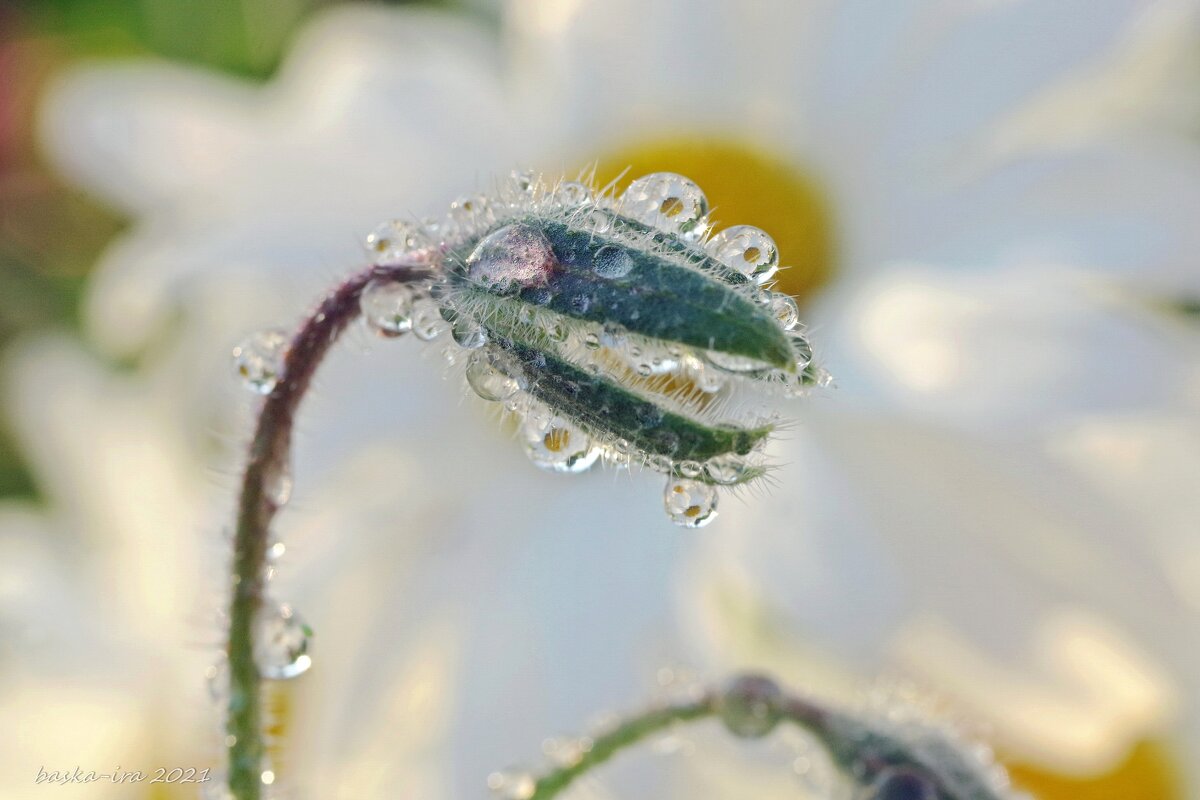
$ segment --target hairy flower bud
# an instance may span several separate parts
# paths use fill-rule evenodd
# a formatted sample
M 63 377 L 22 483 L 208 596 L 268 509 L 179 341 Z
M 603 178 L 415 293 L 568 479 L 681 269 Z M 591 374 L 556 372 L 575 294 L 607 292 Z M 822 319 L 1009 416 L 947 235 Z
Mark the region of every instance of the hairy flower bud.
M 764 286 L 778 268 L 776 247 L 765 231 L 737 225 L 708 240 L 707 202 L 695 183 L 676 175 L 660 173 L 635 180 L 620 197 L 573 181 L 549 186 L 529 176 L 516 176 L 492 198 L 476 197 L 455 201 L 447 220 L 417 226 L 394 223 L 375 231 L 367 245 L 378 260 L 418 259 L 435 268 L 438 278 L 431 287 L 401 292 L 402 309 L 372 307 L 390 334 L 433 303 L 459 346 L 473 351 L 467 367 L 468 382 L 479 395 L 524 415 L 524 438 L 534 463 L 556 471 L 580 472 L 603 455 L 611 464 L 640 464 L 669 475 L 665 505 L 677 523 L 695 528 L 715 518 L 716 493 L 702 486 L 742 484 L 765 473 L 761 446 L 777 424 L 774 418 L 747 406 L 771 392 L 795 396 L 824 377 L 811 363 L 811 349 L 798 323 L 795 302 Z M 395 292 L 374 292 L 371 299 L 391 298 Z

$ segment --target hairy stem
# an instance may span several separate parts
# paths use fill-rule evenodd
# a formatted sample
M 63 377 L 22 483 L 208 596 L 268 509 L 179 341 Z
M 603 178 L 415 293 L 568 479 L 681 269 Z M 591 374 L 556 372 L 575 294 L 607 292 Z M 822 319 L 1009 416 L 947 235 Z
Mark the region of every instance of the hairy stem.
M 254 658 L 255 620 L 263 601 L 264 573 L 271 521 L 278 509 L 268 490 L 271 481 L 286 468 L 296 411 L 323 357 L 343 330 L 358 316 L 360 295 L 371 280 L 419 281 L 432 275 L 421 265 L 372 266 L 346 280 L 327 295 L 299 327 L 286 353 L 278 382 L 261 405 L 242 480 L 237 512 L 227 650 L 230 679 L 227 730 L 229 738 L 229 787 L 237 800 L 260 800 L 263 749 L 260 676 Z
M 553 768 L 537 777 L 535 790 L 527 800 L 550 800 L 558 796 L 578 778 L 612 758 L 616 754 L 676 724 L 694 721 L 721 715 L 720 692 L 710 691 L 696 700 L 656 707 L 627 718 L 606 732 L 593 737 L 587 750 L 574 762 Z M 828 743 L 829 735 L 828 726 L 829 714 L 806 699 L 785 695 L 778 701 L 777 709 L 781 719 L 793 723 L 815 735 L 818 740 Z

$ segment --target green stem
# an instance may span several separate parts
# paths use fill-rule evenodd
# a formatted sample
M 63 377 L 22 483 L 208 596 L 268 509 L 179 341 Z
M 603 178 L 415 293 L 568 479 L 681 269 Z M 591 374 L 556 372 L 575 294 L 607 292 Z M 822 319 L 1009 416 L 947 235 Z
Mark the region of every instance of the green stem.
M 575 762 L 555 769 L 541 776 L 537 781 L 535 790 L 528 800 L 548 800 L 555 797 L 578 777 L 607 761 L 618 752 L 678 723 L 700 719 L 713 715 L 716 709 L 714 696 L 707 695 L 694 702 L 655 708 L 636 716 L 627 719 L 608 732 L 594 737 L 588 750 Z
M 372 266 L 349 278 L 329 293 L 299 328 L 288 349 L 277 384 L 261 405 L 242 481 L 237 510 L 227 652 L 230 678 L 227 729 L 230 736 L 228 775 L 230 789 L 237 800 L 260 800 L 262 759 L 265 748 L 262 734 L 261 679 L 254 658 L 254 623 L 263 602 L 266 558 L 270 523 L 278 509 L 268 490 L 270 480 L 286 467 L 295 413 L 320 363 L 341 332 L 358 316 L 361 292 L 372 280 L 419 281 L 432 275 L 420 265 Z

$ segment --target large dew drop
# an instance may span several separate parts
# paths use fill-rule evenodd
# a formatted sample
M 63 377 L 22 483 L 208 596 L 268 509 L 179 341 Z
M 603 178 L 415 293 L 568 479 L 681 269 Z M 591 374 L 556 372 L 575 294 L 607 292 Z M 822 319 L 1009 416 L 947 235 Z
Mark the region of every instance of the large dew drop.
M 288 604 L 268 604 L 260 611 L 257 622 L 254 649 L 255 662 L 261 676 L 268 679 L 280 680 L 294 678 L 304 673 L 311 667 L 312 661 L 308 653 L 312 632 Z
M 781 718 L 782 691 L 773 680 L 759 675 L 744 675 L 736 678 L 727 686 L 719 699 L 718 706 L 720 717 L 726 728 L 735 735 L 744 738 L 760 738 L 771 732 Z
M 360 308 L 367 325 L 381 336 L 390 337 L 398 336 L 412 329 L 413 323 L 413 306 L 416 294 L 412 286 L 408 284 L 384 279 L 372 281 L 365 287 L 360 297 Z
M 600 449 L 594 445 L 589 436 L 579 428 L 557 417 L 547 420 L 536 414 L 529 414 L 522 426 L 522 435 L 528 456 L 536 466 L 553 472 L 576 473 L 585 471 L 595 463 L 600 454 Z
M 500 402 L 507 400 L 520 392 L 520 385 L 502 356 L 489 350 L 483 350 L 473 354 L 466 368 L 466 378 L 468 383 L 478 396 L 487 401 Z
M 557 262 L 551 244 L 541 231 L 529 225 L 517 223 L 499 228 L 481 240 L 466 260 L 467 274 L 472 281 L 489 290 L 502 292 L 544 286 L 553 274 Z
M 774 241 L 768 234 L 756 227 L 747 225 L 739 225 L 725 229 L 713 237 L 707 244 L 707 250 L 712 257 L 734 270 L 749 277 L 756 283 L 761 285 L 773 277 L 779 268 L 778 251 Z
M 716 489 L 712 486 L 696 480 L 672 477 L 668 480 L 664 494 L 664 506 L 672 521 L 676 524 L 684 527 L 695 528 L 703 527 L 713 521 L 717 516 L 718 495 Z
M 258 394 L 267 395 L 273 391 L 283 371 L 283 361 L 289 342 L 288 333 L 278 329 L 271 329 L 258 332 L 248 337 L 233 348 L 232 354 L 235 371 L 246 388 Z
M 632 182 L 621 197 L 620 206 L 621 213 L 645 224 L 692 241 L 698 240 L 706 230 L 706 216 L 708 212 L 708 202 L 700 187 L 688 178 L 672 173 L 661 172 L 644 176 Z

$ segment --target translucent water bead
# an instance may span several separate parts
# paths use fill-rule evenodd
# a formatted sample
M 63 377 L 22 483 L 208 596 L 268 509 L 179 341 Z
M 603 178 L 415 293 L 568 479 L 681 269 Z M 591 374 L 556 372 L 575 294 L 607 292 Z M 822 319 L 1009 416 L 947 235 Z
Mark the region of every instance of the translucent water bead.
M 813 354 L 811 344 L 805 336 L 797 333 L 793 334 L 789 337 L 796 364 L 797 373 L 802 373 L 812 364 Z
M 779 325 L 786 330 L 793 330 L 799 323 L 800 312 L 796 301 L 790 295 L 779 293 L 772 293 L 769 302 L 769 306 L 772 313 Z
M 556 264 L 554 252 L 548 239 L 541 231 L 530 225 L 515 223 L 500 228 L 482 239 L 466 260 L 468 276 L 471 280 L 487 288 L 495 290 L 517 289 L 544 286 L 553 274 Z
M 557 417 L 545 419 L 543 415 L 530 413 L 522 425 L 522 435 L 528 456 L 536 466 L 553 472 L 572 473 L 583 472 L 592 466 L 600 455 L 600 450 L 584 431 Z
M 360 297 L 360 308 L 364 319 L 368 326 L 381 336 L 396 337 L 411 330 L 413 326 L 413 309 L 418 293 L 413 285 L 384 279 L 372 281 L 365 287 Z
M 733 485 L 743 482 L 750 470 L 750 465 L 740 457 L 733 455 L 723 455 L 712 458 L 704 465 L 705 473 L 712 482 L 721 485 Z
M 661 172 L 644 176 L 632 182 L 622 195 L 620 202 L 621 213 L 645 224 L 689 240 L 698 240 L 704 233 L 707 227 L 705 219 L 708 212 L 708 202 L 700 187 L 688 178 L 672 173 Z
M 669 478 L 664 494 L 664 505 L 668 514 L 673 522 L 683 527 L 694 528 L 704 527 L 717 517 L 718 494 L 714 487 L 702 482 L 686 478 Z
M 484 350 L 472 354 L 466 369 L 466 378 L 469 385 L 479 397 L 487 401 L 504 402 L 520 392 L 520 385 L 502 356 L 489 350 Z
M 248 337 L 233 348 L 232 353 L 234 368 L 246 388 L 258 394 L 267 395 L 273 391 L 282 373 L 284 357 L 289 343 L 289 335 L 284 331 L 277 328 L 258 332 Z
M 778 251 L 773 239 L 765 232 L 756 227 L 747 225 L 737 225 L 726 229 L 715 235 L 707 244 L 707 250 L 712 257 L 734 270 L 745 275 L 761 286 L 778 271 Z
M 414 302 L 412 318 L 412 330 L 414 335 L 423 341 L 433 341 L 450 328 L 449 323 L 445 320 L 437 303 L 430 299 L 421 299 Z
M 392 264 L 403 260 L 413 252 L 427 245 L 419 225 L 397 220 L 393 220 L 382 224 L 366 237 L 364 245 L 372 261 L 377 264 Z
M 311 667 L 312 661 L 308 653 L 312 631 L 296 614 L 289 604 L 268 604 L 263 607 L 259 614 L 254 647 L 255 664 L 263 678 L 279 680 L 288 679 L 301 675 Z
M 744 675 L 736 678 L 726 687 L 718 701 L 718 710 L 725 727 L 734 735 L 745 738 L 759 738 L 771 732 L 781 718 L 782 690 L 772 679 L 756 675 Z

